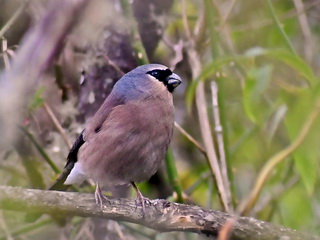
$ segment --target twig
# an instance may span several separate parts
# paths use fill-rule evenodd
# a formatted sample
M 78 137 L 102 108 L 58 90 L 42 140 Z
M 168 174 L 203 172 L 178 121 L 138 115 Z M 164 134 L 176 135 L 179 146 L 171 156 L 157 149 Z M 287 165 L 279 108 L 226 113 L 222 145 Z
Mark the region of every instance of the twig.
M 40 222 L 37 222 L 37 223 L 25 226 L 24 226 L 21 228 L 12 232 L 11 235 L 14 237 L 16 237 L 23 234 L 39 228 L 49 224 L 53 223 L 53 220 L 51 219 L 47 219 Z M 9 240 L 5 237 L 1 237 L 0 235 L 0 240 Z
M 184 43 L 182 39 L 179 39 L 177 43 L 171 43 L 170 40 L 164 37 L 163 36 L 163 41 L 165 45 L 169 48 L 170 48 L 174 55 L 174 57 L 170 60 L 170 64 L 169 67 L 173 72 L 175 68 L 176 68 L 177 64 L 181 62 L 183 59 L 183 57 Z
M 214 179 L 211 174 L 210 177 L 206 180 L 208 181 L 207 194 L 207 199 L 206 206 L 207 208 L 211 208 L 212 204 L 213 196 L 214 183 Z
M 182 188 L 180 183 L 178 174 L 174 159 L 173 154 L 171 149 L 169 147 L 169 149 L 166 155 L 165 159 L 169 181 L 170 183 L 177 195 L 177 201 L 181 203 L 183 203 L 184 202 L 182 192 Z
M 230 155 L 231 159 L 232 157 L 237 151 L 241 146 L 243 144 L 258 130 L 258 126 L 256 125 L 255 125 L 245 130 L 245 131 L 238 139 L 230 148 Z
M 241 25 L 236 27 L 233 27 L 232 30 L 234 32 L 240 32 L 253 30 L 255 29 L 259 29 L 270 26 L 272 23 L 273 25 L 273 20 L 267 19 L 265 19 L 258 22 L 253 22 L 249 24 L 247 22 L 245 25 Z M 304 6 L 304 10 L 298 12 L 295 10 L 288 11 L 288 12 L 279 17 L 281 21 L 285 20 L 298 16 L 318 5 L 320 4 L 320 1 L 309 1 L 311 2 L 306 2 Z
M 304 47 L 304 54 L 306 58 L 306 60 L 310 63 L 312 63 L 313 55 L 313 48 L 314 50 L 312 35 L 304 7 L 304 3 L 300 0 L 293 0 L 294 4 L 296 8 L 297 12 L 301 12 L 301 14 L 298 14 L 298 18 L 303 36 L 305 41 L 304 44 L 302 44 Z
M 196 90 L 196 102 L 200 124 L 200 128 L 208 157 L 209 163 L 216 180 L 218 189 L 220 194 L 224 209 L 228 212 L 230 209 L 230 202 L 227 197 L 226 193 L 218 160 L 216 152 L 214 148 L 213 138 L 212 138 L 209 120 L 208 117 L 207 106 L 205 98 L 204 83 L 200 82 Z M 192 63 L 189 65 L 193 66 L 193 74 L 194 74 L 193 78 L 196 79 L 196 76 L 199 76 L 201 67 L 200 66 L 200 62 L 195 51 L 190 49 L 189 48 L 188 55 L 189 53 L 189 58 Z
M 200 9 L 199 10 L 198 19 L 195 26 L 193 31 L 194 33 L 194 45 L 199 47 L 199 51 L 201 47 L 207 44 L 208 44 L 207 33 L 208 29 L 207 16 L 206 12 L 207 10 L 206 6 L 204 6 Z M 214 31 L 213 27 L 209 27 L 210 32 L 210 34 L 212 29 Z
M 1 30 L 0 28 L 0 38 L 2 38 L 6 31 L 11 27 L 21 14 L 26 7 L 29 2 L 29 1 L 25 0 L 27 1 L 24 1 L 12 16 L 2 28 Z
M 198 177 L 197 181 L 192 184 L 189 188 L 185 190 L 186 195 L 188 195 L 188 196 L 192 194 L 200 185 L 203 181 L 207 179 L 211 176 L 212 176 L 211 172 L 209 170 L 205 172 L 204 172 Z
M 202 233 L 213 236 L 218 236 L 219 232 L 230 219 L 235 219 L 234 228 L 230 239 L 245 240 L 257 240 L 280 239 L 286 238 L 292 240 L 304 239 L 313 240 L 320 240 L 320 237 L 315 236 L 280 226 L 247 217 L 239 217 L 221 212 L 212 210 L 207 210 L 197 206 L 174 203 L 169 202 L 165 200 L 152 200 L 146 206 L 144 214 L 141 206 L 138 206 L 134 200 L 124 199 L 109 199 L 102 209 L 95 203 L 94 194 L 83 194 L 67 192 L 49 191 L 26 189 L 4 186 L 0 186 L 0 208 L 8 210 L 36 212 L 40 213 L 57 214 L 64 216 L 98 217 L 101 218 L 135 223 L 163 232 L 169 232 L 176 231 Z
M 320 100 L 318 99 L 315 104 L 316 104 L 314 108 L 306 119 L 302 127 L 295 140 L 288 146 L 270 158 L 266 163 L 260 172 L 256 181 L 256 183 L 248 198 L 244 201 L 242 203 L 239 208 L 238 212 L 242 215 L 246 214 L 252 209 L 258 198 L 260 194 L 262 189 L 266 182 L 271 172 L 275 167 L 278 164 L 284 160 L 298 148 L 302 144 L 310 130 L 312 125 L 319 115 L 320 111 Z
M 4 38 L 2 38 L 2 40 L 0 36 L 1 42 L 2 47 L 1 51 L 1 55 L 2 55 L 5 67 L 5 68 L 8 72 L 11 68 L 10 61 L 8 55 L 7 40 Z
M 196 102 L 199 120 L 200 124 L 200 128 L 202 136 L 205 146 L 208 157 L 209 164 L 216 181 L 219 194 L 222 204 L 223 208 L 229 213 L 231 201 L 227 196 L 218 160 L 217 155 L 215 150 L 212 136 L 210 126 L 208 115 L 207 106 L 205 98 L 204 83 L 200 82 L 196 89 Z M 201 73 L 201 64 L 200 57 L 197 52 L 194 45 L 194 40 L 190 37 L 192 36 L 187 34 L 188 40 L 190 45 L 187 50 L 188 57 L 189 61 L 189 65 L 192 66 L 192 75 L 193 79 L 197 79 Z M 188 32 L 189 31 L 188 26 L 186 12 L 182 11 L 183 19 L 185 19 L 184 24 L 185 31 Z M 185 0 L 182 1 L 183 6 L 185 5 Z M 184 6 L 183 9 L 185 10 Z
M 212 81 L 211 84 L 212 99 L 213 109 L 213 116 L 215 128 L 215 130 L 217 142 L 218 147 L 220 164 L 222 176 L 228 200 L 229 199 L 231 199 L 231 195 L 230 184 L 228 174 L 228 170 L 226 160 L 225 148 L 224 144 L 223 133 L 222 135 L 223 129 L 220 120 L 219 106 L 218 101 L 218 89 L 217 85 L 215 81 Z
M 32 134 L 25 128 L 24 127 L 20 127 L 20 128 L 26 135 L 33 144 L 40 154 L 46 161 L 50 166 L 52 169 L 56 174 L 60 174 L 60 170 L 59 169 L 55 164 L 53 161 L 45 151 L 42 147 L 36 140 Z
M 0 211 L 0 229 L 2 229 L 4 231 L 6 240 L 13 240 L 13 237 L 9 230 L 7 225 L 3 216 L 3 211 Z
M 216 18 L 219 18 L 219 26 L 217 30 L 217 34 L 220 38 L 216 37 L 216 38 L 211 40 L 217 42 L 217 40 L 215 39 L 223 39 L 223 41 L 219 41 L 219 43 L 224 51 L 224 52 L 228 52 L 234 54 L 238 53 L 237 52 L 235 45 L 233 41 L 233 37 L 232 36 L 233 34 L 227 21 L 230 14 L 237 0 L 230 0 L 229 3 L 230 1 L 226 14 L 224 10 L 223 12 L 223 8 L 222 6 L 218 0 L 212 0 L 212 1 L 214 5 L 217 10 L 217 14 Z M 244 80 L 242 75 L 240 71 L 241 71 L 241 67 L 239 65 L 238 68 L 235 68 L 236 74 L 240 79 L 240 80 L 243 85 Z
M 219 234 L 219 236 L 218 240 L 230 240 L 231 238 L 232 233 L 234 226 L 236 222 L 236 219 L 229 219 L 226 223 L 222 228 Z
M 186 2 L 185 0 L 181 0 L 182 10 L 182 17 L 184 28 L 186 35 L 189 40 L 192 39 L 192 35 L 189 27 L 188 20 L 186 12 Z
M 69 149 L 71 149 L 72 145 L 67 136 L 64 130 L 56 117 L 53 112 L 49 105 L 45 102 L 44 101 L 43 105 L 46 111 L 49 116 L 55 127 L 62 137 L 67 145 Z
M 267 207 L 269 207 L 273 201 L 278 200 L 281 196 L 282 195 L 292 188 L 293 186 L 299 182 L 299 177 L 297 176 L 293 176 L 293 177 L 289 179 L 289 181 L 284 184 L 278 185 L 273 188 L 270 194 L 256 204 L 252 211 L 254 215 L 258 214 L 261 211 Z
M 287 112 L 288 108 L 284 103 L 283 105 L 282 105 L 278 107 L 273 115 L 273 116 L 267 124 L 266 126 L 266 130 L 268 143 L 269 145 L 273 137 L 280 125 L 280 124 L 283 120 Z
M 272 3 L 271 0 L 267 0 L 268 5 L 272 15 L 274 21 L 276 26 L 278 29 L 285 42 L 287 46 L 291 51 L 294 55 L 298 55 L 297 54 L 293 46 L 290 41 L 290 40 L 288 36 L 285 32 L 281 23 L 276 14 Z
M 125 74 L 114 61 L 111 60 L 107 54 L 103 54 L 104 59 L 106 60 L 108 64 L 112 66 L 120 75 L 124 75 Z
M 153 240 L 155 239 L 155 234 L 150 234 L 146 233 L 143 231 L 141 231 L 133 227 L 131 223 L 131 225 L 127 223 L 123 222 L 120 223 L 120 224 L 131 231 L 133 234 L 142 236 L 142 237 Z
M 118 236 L 120 240 L 124 240 L 126 239 L 122 231 L 121 230 L 120 226 L 118 222 L 114 222 L 114 221 L 109 223 L 113 224 L 113 226 L 115 233 L 117 233 Z
M 209 40 L 210 43 L 211 57 L 212 58 L 214 59 L 218 57 L 220 52 L 219 47 L 219 42 L 218 40 L 220 36 L 218 34 L 216 30 L 216 23 L 217 17 L 212 12 L 214 8 L 215 2 L 214 0 L 203 0 L 204 6 L 203 5 L 204 9 L 205 20 L 203 23 L 206 27 L 208 32 L 209 38 L 205 40 Z M 199 16 L 199 18 L 198 22 L 201 22 L 201 16 Z
M 229 3 L 228 8 L 221 18 L 219 29 L 218 31 L 221 31 L 224 27 L 234 7 L 236 2 L 238 1 L 236 0 L 231 0 Z
M 199 149 L 201 153 L 203 153 L 207 158 L 207 154 L 206 151 L 202 145 L 196 140 L 187 132 L 176 122 L 174 124 L 178 131 L 183 135 L 198 148 L 198 151 Z

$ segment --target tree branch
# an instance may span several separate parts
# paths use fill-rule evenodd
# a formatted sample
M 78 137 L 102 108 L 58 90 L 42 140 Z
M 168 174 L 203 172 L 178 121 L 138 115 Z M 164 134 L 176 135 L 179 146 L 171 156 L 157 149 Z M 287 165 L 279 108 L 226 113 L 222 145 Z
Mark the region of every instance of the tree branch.
M 313 236 L 290 229 L 278 226 L 252 218 L 246 217 L 238 217 L 218 211 L 208 210 L 195 206 L 173 203 L 163 200 L 151 200 L 151 204 L 146 206 L 146 210 L 143 216 L 141 206 L 136 206 L 135 201 L 127 199 L 111 199 L 104 206 L 102 212 L 96 204 L 94 200 L 93 194 L 84 194 L 67 192 L 49 191 L 18 188 L 14 187 L 0 186 L 0 208 L 8 210 L 36 212 L 46 213 L 55 215 L 60 214 L 66 216 L 96 217 L 136 223 L 156 230 L 165 232 L 174 231 L 180 231 L 202 233 L 209 235 L 217 236 L 220 230 L 230 218 L 235 220 L 233 233 L 231 239 L 236 240 L 252 240 L 287 239 L 294 240 L 303 239 L 320 240 L 320 237 Z

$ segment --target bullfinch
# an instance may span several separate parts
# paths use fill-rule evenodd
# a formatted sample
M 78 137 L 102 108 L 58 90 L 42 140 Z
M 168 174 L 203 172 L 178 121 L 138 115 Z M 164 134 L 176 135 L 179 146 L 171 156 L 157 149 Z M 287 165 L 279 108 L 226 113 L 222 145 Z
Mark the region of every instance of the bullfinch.
M 50 189 L 55 190 L 66 190 L 70 185 L 80 183 L 87 179 L 92 179 L 96 184 L 95 199 L 97 204 L 102 208 L 103 201 L 106 197 L 102 194 L 101 188 L 122 185 L 132 185 L 136 191 L 138 200 L 144 209 L 146 200 L 136 186 L 135 183 L 147 180 L 158 170 L 166 153 L 172 137 L 174 122 L 173 90 L 181 83 L 181 78 L 164 65 L 156 64 L 147 64 L 138 67 L 124 75 L 114 86 L 112 91 L 98 110 L 87 124 L 82 132 L 75 142 L 68 155 L 64 171 Z

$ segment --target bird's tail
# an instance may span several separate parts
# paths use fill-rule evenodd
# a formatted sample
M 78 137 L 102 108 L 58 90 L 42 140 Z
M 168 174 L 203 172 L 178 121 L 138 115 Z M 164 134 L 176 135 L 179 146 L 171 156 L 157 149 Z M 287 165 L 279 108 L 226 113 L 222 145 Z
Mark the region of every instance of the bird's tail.
M 50 190 L 65 191 L 72 185 L 65 185 L 64 183 L 74 166 L 74 163 L 72 162 L 65 167 L 62 173 L 57 179 L 55 183 L 48 189 Z

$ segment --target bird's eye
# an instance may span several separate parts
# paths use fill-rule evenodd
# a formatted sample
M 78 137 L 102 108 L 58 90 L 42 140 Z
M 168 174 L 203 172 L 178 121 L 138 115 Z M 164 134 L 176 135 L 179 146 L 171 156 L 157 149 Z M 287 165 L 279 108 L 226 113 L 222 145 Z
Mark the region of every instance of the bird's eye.
M 159 71 L 157 70 L 153 70 L 155 71 L 151 71 L 150 74 L 151 75 L 156 78 L 158 79 L 160 76 L 161 75 Z
M 146 73 L 149 74 L 160 81 L 165 81 L 166 78 L 172 74 L 172 71 L 169 69 L 164 70 L 160 69 L 155 69 L 157 70 L 153 70 Z

